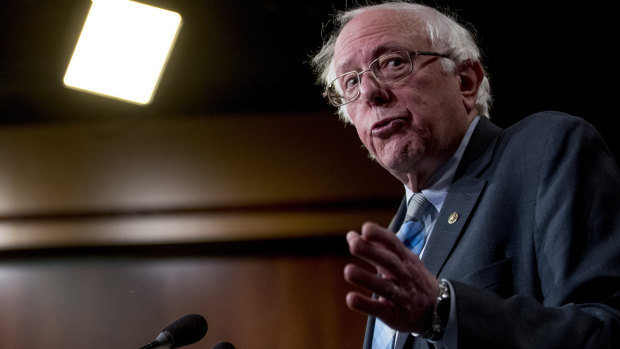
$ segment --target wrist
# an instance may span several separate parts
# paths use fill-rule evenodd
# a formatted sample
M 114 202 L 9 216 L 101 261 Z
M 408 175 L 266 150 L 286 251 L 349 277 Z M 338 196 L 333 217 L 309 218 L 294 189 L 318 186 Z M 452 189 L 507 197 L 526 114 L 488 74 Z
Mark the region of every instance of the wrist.
M 420 334 L 420 337 L 430 341 L 438 341 L 442 339 L 448 321 L 450 308 L 450 290 L 448 282 L 444 280 L 438 282 L 439 289 L 439 293 L 434 304 L 431 316 L 430 326 L 427 330 Z

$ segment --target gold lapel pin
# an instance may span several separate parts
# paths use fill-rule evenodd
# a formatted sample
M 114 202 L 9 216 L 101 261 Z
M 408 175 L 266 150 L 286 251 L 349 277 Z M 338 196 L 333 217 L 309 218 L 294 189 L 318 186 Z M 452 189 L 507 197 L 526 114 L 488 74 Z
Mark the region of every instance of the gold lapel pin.
M 457 212 L 452 212 L 454 213 L 451 213 L 448 219 L 448 222 L 449 224 L 453 224 L 458 220 L 459 216 Z

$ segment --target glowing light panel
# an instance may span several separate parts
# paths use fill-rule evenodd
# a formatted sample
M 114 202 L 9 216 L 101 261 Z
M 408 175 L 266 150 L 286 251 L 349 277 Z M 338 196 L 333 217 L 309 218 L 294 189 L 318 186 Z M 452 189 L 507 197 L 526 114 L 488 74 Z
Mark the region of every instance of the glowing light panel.
M 175 12 L 127 0 L 93 0 L 89 13 L 63 80 L 67 87 L 107 96 L 139 104 L 147 104 L 151 101 L 181 25 L 181 16 Z

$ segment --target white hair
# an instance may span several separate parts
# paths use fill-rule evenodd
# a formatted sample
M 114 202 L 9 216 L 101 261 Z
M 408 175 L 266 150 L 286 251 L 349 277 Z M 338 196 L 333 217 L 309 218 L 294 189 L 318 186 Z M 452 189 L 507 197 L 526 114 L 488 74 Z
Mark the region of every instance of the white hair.
M 442 68 L 446 72 L 454 72 L 463 64 L 474 61 L 481 62 L 481 54 L 474 38 L 474 34 L 452 18 L 431 7 L 415 3 L 403 1 L 394 1 L 376 5 L 364 6 L 337 13 L 335 17 L 335 30 L 327 39 L 318 53 L 313 57 L 311 64 L 318 76 L 318 83 L 326 87 L 336 76 L 334 62 L 334 54 L 336 41 L 345 25 L 359 14 L 373 10 L 382 9 L 395 10 L 408 13 L 425 23 L 425 30 L 433 49 L 439 52 L 448 53 L 451 59 L 441 59 Z M 492 103 L 492 97 L 488 78 L 486 72 L 478 91 L 476 104 L 479 114 L 489 117 L 489 110 Z M 346 105 L 338 108 L 338 113 L 343 121 L 351 123 L 351 117 L 347 114 Z

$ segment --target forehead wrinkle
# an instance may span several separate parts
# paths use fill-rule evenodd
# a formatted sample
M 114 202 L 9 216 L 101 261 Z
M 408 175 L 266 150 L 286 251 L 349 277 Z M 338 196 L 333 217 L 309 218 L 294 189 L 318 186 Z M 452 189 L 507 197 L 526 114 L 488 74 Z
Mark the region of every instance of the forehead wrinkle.
M 364 63 L 369 64 L 380 56 L 384 54 L 389 52 L 402 51 L 410 51 L 413 49 L 408 45 L 404 44 L 394 41 L 390 41 L 377 46 L 369 50 L 368 55 L 369 61 Z M 356 69 L 352 69 L 346 68 L 355 65 L 353 58 L 348 58 L 341 63 L 336 66 L 337 72 L 339 69 L 343 70 L 343 73 L 354 71 Z M 366 66 L 359 69 L 365 68 L 365 70 Z
M 364 13 L 353 19 L 344 27 L 337 40 L 334 53 L 334 62 L 336 72 L 347 72 L 362 68 L 358 64 L 367 64 L 379 55 L 390 50 L 410 50 L 415 38 L 423 34 L 418 30 L 413 30 L 417 25 L 416 21 L 410 15 L 399 13 L 395 13 L 392 11 L 382 12 L 383 16 L 372 16 L 379 15 L 379 11 L 372 11 L 375 13 Z M 376 42 L 376 46 L 369 48 L 363 44 L 369 42 Z M 343 60 L 337 60 L 338 55 L 343 52 L 347 55 Z M 358 43 L 362 40 L 362 44 Z M 360 17 L 362 20 L 360 24 Z

